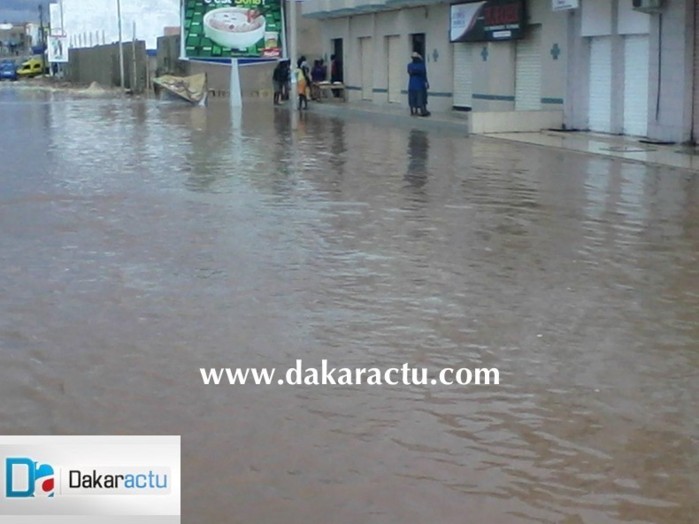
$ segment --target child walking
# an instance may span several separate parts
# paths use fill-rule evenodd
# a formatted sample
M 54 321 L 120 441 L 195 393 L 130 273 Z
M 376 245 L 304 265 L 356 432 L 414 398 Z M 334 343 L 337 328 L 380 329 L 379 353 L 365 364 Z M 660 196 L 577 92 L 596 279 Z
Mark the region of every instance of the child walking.
M 308 91 L 311 83 L 308 74 L 308 67 L 305 56 L 298 59 L 296 73 L 298 100 L 298 109 L 308 109 Z

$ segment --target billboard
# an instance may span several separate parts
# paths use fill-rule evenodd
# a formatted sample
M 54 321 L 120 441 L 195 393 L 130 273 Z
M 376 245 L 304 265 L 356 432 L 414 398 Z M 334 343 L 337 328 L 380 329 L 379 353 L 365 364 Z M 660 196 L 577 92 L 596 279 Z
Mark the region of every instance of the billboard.
M 450 15 L 450 42 L 472 42 L 495 41 L 518 39 L 523 36 L 524 16 L 524 0 L 485 0 L 452 5 Z
M 575 9 L 579 8 L 579 0 L 552 0 L 552 10 L 555 11 Z
M 51 63 L 64 63 L 68 62 L 68 40 L 66 36 L 62 35 L 48 35 L 48 61 Z
M 186 58 L 219 58 L 242 57 L 258 58 L 263 57 L 276 58 L 282 56 L 283 28 L 283 0 L 183 0 L 182 27 L 184 54 Z
M 50 34 L 55 35 L 63 35 L 63 26 L 61 8 L 61 4 L 54 3 L 49 5 L 50 25 Z

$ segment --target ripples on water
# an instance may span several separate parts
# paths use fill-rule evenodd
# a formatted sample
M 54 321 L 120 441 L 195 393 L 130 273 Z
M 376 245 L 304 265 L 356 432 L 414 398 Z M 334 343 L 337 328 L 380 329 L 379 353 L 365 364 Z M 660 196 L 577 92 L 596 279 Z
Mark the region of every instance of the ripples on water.
M 387 127 L 379 118 L 343 119 L 309 111 L 292 134 L 288 112 L 252 102 L 238 120 L 221 104 L 202 109 L 171 104 L 69 98 L 1 88 L 2 131 L 0 270 L 0 392 L 5 400 L 0 410 L 3 433 L 182 433 L 185 522 L 642 522 L 689 523 L 699 514 L 698 493 L 699 192 L 694 174 L 440 132 Z M 445 366 L 499 367 L 503 384 L 497 387 L 407 387 L 205 388 L 199 384 L 199 366 L 289 366 L 297 357 L 312 365 L 327 357 L 336 366 L 387 367 L 405 362 L 435 370 Z

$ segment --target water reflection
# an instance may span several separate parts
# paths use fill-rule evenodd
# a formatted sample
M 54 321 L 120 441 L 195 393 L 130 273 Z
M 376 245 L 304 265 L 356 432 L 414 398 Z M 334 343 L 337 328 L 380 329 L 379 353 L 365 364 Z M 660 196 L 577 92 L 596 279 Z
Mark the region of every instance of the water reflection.
M 407 153 L 408 164 L 407 171 L 404 178 L 411 186 L 417 189 L 422 188 L 427 182 L 428 169 L 427 166 L 429 155 L 429 141 L 427 132 L 419 130 L 411 130 L 409 135 Z
M 340 181 L 344 173 L 344 168 L 346 160 L 347 150 L 345 136 L 345 131 L 343 123 L 339 118 L 330 119 L 330 128 L 328 132 L 331 138 L 329 151 L 331 152 L 330 162 L 334 172 L 338 177 Z
M 291 129 L 290 112 L 267 103 L 244 107 L 238 125 L 225 102 L 206 109 L 144 101 L 51 99 L 0 90 L 0 102 L 14 128 L 0 130 L 3 155 L 0 254 L 0 396 L 0 431 L 7 433 L 182 433 L 185 521 L 200 522 L 285 522 L 394 522 L 659 522 L 670 524 L 692 522 L 697 513 L 699 404 L 699 188 L 696 177 L 673 171 L 491 141 L 306 113 L 298 130 Z M 503 384 L 498 387 L 202 387 L 196 372 L 200 366 L 287 367 L 298 357 L 311 366 L 326 357 L 335 366 L 388 368 L 407 362 L 435 371 L 443 367 L 499 367 Z M 41 152 L 26 163 L 26 143 L 39 144 Z

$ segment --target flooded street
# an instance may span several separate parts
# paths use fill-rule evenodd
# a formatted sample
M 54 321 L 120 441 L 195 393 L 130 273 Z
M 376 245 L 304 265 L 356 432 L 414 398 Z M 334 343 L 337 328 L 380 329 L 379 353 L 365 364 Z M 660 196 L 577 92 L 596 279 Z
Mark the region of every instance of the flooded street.
M 147 101 L 78 98 L 4 87 L 0 91 L 0 421 L 2 434 L 182 434 L 182 522 L 286 524 L 499 523 L 694 523 L 699 511 L 699 179 L 693 173 L 475 137 L 436 128 L 401 128 L 377 117 L 339 117 L 309 110 L 293 135 L 287 111 L 251 102 L 238 123 L 221 102 L 205 109 Z M 499 368 L 500 386 L 204 386 L 200 367 L 292 367 L 297 358 L 312 366 L 327 358 L 334 366 L 387 368 L 405 363 L 437 370 L 446 367 Z

